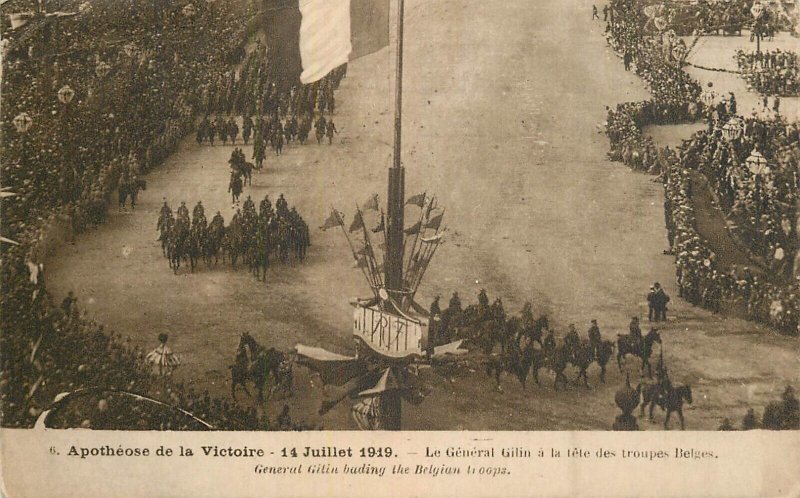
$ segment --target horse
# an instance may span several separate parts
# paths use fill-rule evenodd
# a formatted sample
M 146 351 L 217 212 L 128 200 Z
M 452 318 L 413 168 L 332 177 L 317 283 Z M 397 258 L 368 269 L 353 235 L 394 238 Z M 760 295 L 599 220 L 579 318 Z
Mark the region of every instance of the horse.
M 597 362 L 601 369 L 599 377 L 601 382 L 605 383 L 606 366 L 612 357 L 614 350 L 614 343 L 609 340 L 602 340 L 600 343 L 594 344 L 592 348 L 593 360 Z
M 207 237 L 207 228 L 204 224 L 196 223 L 192 225 L 187 242 L 186 252 L 189 258 L 190 266 L 193 272 L 200 257 L 203 255 Z
M 159 240 L 161 243 L 163 255 L 168 257 L 168 249 L 171 229 L 175 222 L 175 219 L 170 211 L 168 215 L 162 213 L 159 217 L 157 228 L 160 233 Z
M 286 354 L 273 348 L 264 349 L 247 331 L 241 334 L 239 343 L 237 347 L 237 355 L 234 364 L 230 366 L 232 382 L 232 396 L 235 402 L 235 389 L 237 385 L 243 386 L 249 397 L 249 392 L 246 387 L 246 382 L 253 381 L 257 391 L 257 399 L 259 403 L 264 401 L 264 390 L 270 375 L 275 379 L 275 383 L 270 389 L 267 399 L 280 387 L 290 393 L 293 380 L 292 363 Z
M 266 227 L 262 227 L 259 223 L 254 244 L 250 247 L 251 254 L 249 261 L 251 270 L 258 280 L 266 282 L 266 275 L 269 264 L 269 237 L 266 231 Z M 261 276 L 263 269 L 263 277 Z
M 497 390 L 503 392 L 500 382 L 500 375 L 505 372 L 514 374 L 518 378 L 524 390 L 526 387 L 527 376 L 533 362 L 534 350 L 531 342 L 526 340 L 524 346 L 519 346 L 519 340 L 510 343 L 507 351 L 497 355 L 492 355 L 485 361 L 487 377 L 494 375 Z
M 181 259 L 186 259 L 187 255 L 187 248 L 188 240 L 190 236 L 189 229 L 184 222 L 178 221 L 172 225 L 168 238 L 168 244 L 167 255 L 171 267 L 176 274 L 180 266 Z
M 571 357 L 570 353 L 564 345 L 555 348 L 549 351 L 542 349 L 532 349 L 532 356 L 531 369 L 535 382 L 539 385 L 538 371 L 542 368 L 547 367 L 551 369 L 555 374 L 554 389 L 558 390 L 559 383 L 563 384 L 566 389 L 568 380 L 564 372 Z
M 666 411 L 664 426 L 665 430 L 669 429 L 668 425 L 670 417 L 673 412 L 677 412 L 681 425 L 681 430 L 685 429 L 684 417 L 682 411 L 684 399 L 687 403 L 692 404 L 692 391 L 690 385 L 679 385 L 676 387 L 670 387 L 667 391 L 662 393 L 661 386 L 657 383 L 639 384 L 643 400 L 641 407 L 640 416 L 644 415 L 645 406 L 649 405 L 649 420 L 653 423 L 653 411 L 655 404 Z
M 661 336 L 656 328 L 652 328 L 644 337 L 640 343 L 632 339 L 629 334 L 618 334 L 617 347 L 618 347 L 617 354 L 618 367 L 622 372 L 622 360 L 627 354 L 631 354 L 642 359 L 641 369 L 643 373 L 646 366 L 648 370 L 648 377 L 652 379 L 652 368 L 649 359 L 652 353 L 654 343 L 662 344 Z
M 570 361 L 574 366 L 578 368 L 578 373 L 576 379 L 576 383 L 583 377 L 583 383 L 586 388 L 590 387 L 588 383 L 588 368 L 594 360 L 592 345 L 585 341 L 580 341 L 575 347 L 571 348 Z
M 203 249 L 203 254 L 207 265 L 210 266 L 212 255 L 214 258 L 214 264 L 218 264 L 219 253 L 222 246 L 225 234 L 225 227 L 221 224 L 216 224 L 212 222 L 207 231 L 207 235 Z
M 543 330 L 549 329 L 549 322 L 546 315 L 542 314 L 535 321 L 531 322 L 527 320 L 523 320 L 523 334 L 527 336 L 532 341 L 538 342 L 541 347 L 542 345 Z M 523 314 L 525 314 L 525 310 L 528 306 L 527 303 L 523 309 Z
M 145 179 L 137 179 L 131 182 L 121 183 L 118 188 L 119 210 L 124 210 L 128 197 L 130 197 L 131 205 L 131 209 L 134 210 L 139 191 L 142 190 L 142 191 L 146 190 L 147 184 Z

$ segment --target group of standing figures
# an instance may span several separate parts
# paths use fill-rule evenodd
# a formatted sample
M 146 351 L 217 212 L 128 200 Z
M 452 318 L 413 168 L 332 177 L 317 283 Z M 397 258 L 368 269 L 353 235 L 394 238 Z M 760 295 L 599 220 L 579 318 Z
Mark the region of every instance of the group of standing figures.
M 237 209 L 227 227 L 219 210 L 209 224 L 206 219 L 202 202 L 197 203 L 190 218 L 188 209 L 183 201 L 175 216 L 165 199 L 157 222 L 163 252 L 174 272 L 178 271 L 182 262 L 190 265 L 192 272 L 201 258 L 210 266 L 219 262 L 220 256 L 235 267 L 240 258 L 258 279 L 265 281 L 270 258 L 275 258 L 283 263 L 288 262 L 291 255 L 296 260 L 302 261 L 310 244 L 310 234 L 308 226 L 294 207 L 290 209 L 282 193 L 273 207 L 267 195 L 261 202 L 258 211 L 252 199 L 248 196 L 241 209 Z

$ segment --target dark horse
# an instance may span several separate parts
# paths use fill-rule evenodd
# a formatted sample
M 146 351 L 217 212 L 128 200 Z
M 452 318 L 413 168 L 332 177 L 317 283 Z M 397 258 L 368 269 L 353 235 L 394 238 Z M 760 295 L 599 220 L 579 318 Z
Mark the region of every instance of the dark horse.
M 259 345 L 247 331 L 241 334 L 234 365 L 230 365 L 232 380 L 231 389 L 232 397 L 236 402 L 235 391 L 237 385 L 241 385 L 249 396 L 246 385 L 247 381 L 253 381 L 257 391 L 257 400 L 261 403 L 264 399 L 264 389 L 271 374 L 276 382 L 269 392 L 270 397 L 279 387 L 288 392 L 291 388 L 293 377 L 291 363 L 286 354 L 273 348 L 266 349 Z
M 500 377 L 502 373 L 507 372 L 515 375 L 522 385 L 523 389 L 526 387 L 527 376 L 533 362 L 534 350 L 532 342 L 522 337 L 510 342 L 506 351 L 498 355 L 491 354 L 486 361 L 486 372 L 487 376 L 494 376 L 497 390 L 503 392 L 500 382 Z
M 119 206 L 120 210 L 124 209 L 126 204 L 127 198 L 130 197 L 131 209 L 134 210 L 139 190 L 145 191 L 147 186 L 146 180 L 138 179 L 131 182 L 121 183 L 118 188 Z
M 617 357 L 618 365 L 621 372 L 622 370 L 622 360 L 628 353 L 643 359 L 641 369 L 643 373 L 646 366 L 647 367 L 648 377 L 652 379 L 652 368 L 649 359 L 652 354 L 653 348 L 653 344 L 662 342 L 658 329 L 651 328 L 641 341 L 637 341 L 627 334 L 618 334 L 617 347 L 618 345 Z
M 640 416 L 644 415 L 645 406 L 649 404 L 649 420 L 653 423 L 653 411 L 656 404 L 666 412 L 664 424 L 664 428 L 668 430 L 668 424 L 670 417 L 673 412 L 677 412 L 681 425 L 681 431 L 685 428 L 682 410 L 684 400 L 690 404 L 693 402 L 692 395 L 692 391 L 690 385 L 679 385 L 676 387 L 671 387 L 664 392 L 658 383 L 652 383 L 648 384 L 640 384 L 639 387 L 642 393 L 643 403 L 642 401 Z

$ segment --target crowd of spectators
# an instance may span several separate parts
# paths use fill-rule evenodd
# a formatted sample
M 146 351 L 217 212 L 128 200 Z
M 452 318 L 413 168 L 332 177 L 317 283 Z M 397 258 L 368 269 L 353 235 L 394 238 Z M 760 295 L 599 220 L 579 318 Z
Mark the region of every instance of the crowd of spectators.
M 771 51 L 749 52 L 739 49 L 735 56 L 740 72 L 747 82 L 748 88 L 764 95 L 789 96 L 800 96 L 800 60 L 795 52 L 778 50 Z
M 694 304 L 715 311 L 738 312 L 750 319 L 768 324 L 786 333 L 797 334 L 800 305 L 800 286 L 792 274 L 792 262 L 796 249 L 796 227 L 797 172 L 800 144 L 796 126 L 781 121 L 742 120 L 740 137 L 728 140 L 722 130 L 733 111 L 729 102 L 725 105 L 706 107 L 701 101 L 701 87 L 675 64 L 670 64 L 653 39 L 643 36 L 644 16 L 635 0 L 616 0 L 611 3 L 614 13 L 606 31 L 609 44 L 622 55 L 628 54 L 653 95 L 653 100 L 621 104 L 608 111 L 607 130 L 611 149 L 609 156 L 635 169 L 661 175 L 665 191 L 665 214 L 670 247 L 676 258 L 676 273 L 681 297 Z M 737 223 L 738 233 L 754 254 L 761 256 L 769 270 L 766 275 L 749 268 L 720 268 L 717 257 L 697 231 L 691 193 L 691 174 L 693 170 L 704 174 L 721 202 L 723 210 Z M 704 116 L 708 121 L 708 129 L 697 133 L 683 144 L 677 152 L 666 148 L 659 149 L 642 131 L 643 126 L 697 120 Z M 746 159 L 756 146 L 772 166 L 767 178 L 755 189 L 753 175 L 746 166 Z
M 791 279 L 794 257 L 797 250 L 796 207 L 798 192 L 797 173 L 800 162 L 800 136 L 797 125 L 778 120 L 766 121 L 751 118 L 739 120 L 742 127 L 739 138 L 726 137 L 720 127 L 697 132 L 682 144 L 680 158 L 683 167 L 696 170 L 705 176 L 720 203 L 720 207 L 733 223 L 733 231 L 747 246 L 754 255 L 758 256 L 779 280 Z M 756 150 L 767 160 L 767 168 L 758 178 L 747 165 L 747 158 Z
M 4 40 L 2 64 L 2 147 L 0 163 L 4 191 L 16 194 L 3 199 L 0 234 L 16 243 L 3 246 L 0 305 L 4 325 L 0 338 L 0 405 L 4 427 L 30 427 L 59 393 L 94 387 L 134 391 L 191 411 L 218 429 L 249 430 L 269 428 L 269 422 L 252 411 L 153 377 L 143 353 L 79 313 L 74 295 L 59 307 L 53 304 L 44 286 L 44 272 L 38 256 L 53 220 L 68 219 L 76 231 L 103 220 L 112 194 L 122 175 L 143 173 L 160 164 L 194 128 L 197 112 L 201 112 L 202 90 L 212 74 L 225 73 L 242 60 L 252 28 L 253 5 L 249 2 L 193 2 L 186 0 L 169 3 L 132 0 L 92 3 L 67 0 L 48 3 L 48 7 L 80 14 L 65 18 L 36 16 L 26 25 L 13 31 L 5 19 L 0 26 Z M 95 408 L 108 422 L 108 399 Z M 175 420 L 170 429 L 190 428 Z M 89 428 L 93 422 L 91 413 L 86 417 Z

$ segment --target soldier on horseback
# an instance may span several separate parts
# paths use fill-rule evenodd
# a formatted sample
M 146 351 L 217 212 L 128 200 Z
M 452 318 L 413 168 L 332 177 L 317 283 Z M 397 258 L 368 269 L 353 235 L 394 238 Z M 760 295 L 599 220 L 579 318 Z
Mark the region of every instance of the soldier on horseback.
M 259 208 L 259 218 L 266 220 L 267 219 L 271 218 L 274 214 L 271 203 L 267 194 L 264 198 L 260 203 Z
M 591 319 L 591 326 L 588 331 L 588 337 L 593 357 L 597 358 L 602 341 L 602 337 L 596 319 Z
M 548 354 L 555 350 L 556 346 L 556 341 L 552 330 L 548 330 L 548 332 L 543 342 L 543 350 Z
M 202 201 L 198 201 L 197 205 L 193 209 L 192 216 L 193 224 L 197 222 L 201 219 L 205 221 L 204 210 L 202 203 Z
M 485 289 L 482 288 L 479 293 L 478 296 L 478 302 L 479 306 L 481 309 L 485 309 L 489 307 L 489 299 Z
M 235 144 L 237 137 L 239 133 L 239 128 L 236 122 L 232 116 L 228 119 L 227 125 L 227 131 L 229 136 L 231 140 L 231 144 Z
M 185 204 L 185 201 L 181 201 L 181 205 L 177 211 L 177 220 L 185 222 L 186 226 L 189 226 L 190 222 L 188 209 Z
M 253 120 L 249 115 L 245 115 L 243 118 L 242 132 L 244 144 L 247 145 L 253 130 Z
M 161 224 L 163 219 L 166 219 L 172 216 L 172 210 L 168 204 L 167 199 L 163 198 L 164 203 L 161 208 L 159 220 L 157 230 Z
M 282 218 L 286 218 L 288 215 L 288 204 L 284 197 L 284 196 L 281 192 L 275 206 L 276 208 L 276 213 L 278 217 Z
M 569 324 L 568 333 L 565 335 L 563 340 L 568 352 L 573 355 L 577 350 L 580 344 L 580 338 L 575 326 L 575 324 Z
M 637 350 L 641 350 L 643 342 L 642 334 L 639 323 L 639 317 L 633 316 L 631 321 L 629 325 L 629 336 L 631 340 L 635 346 Z

